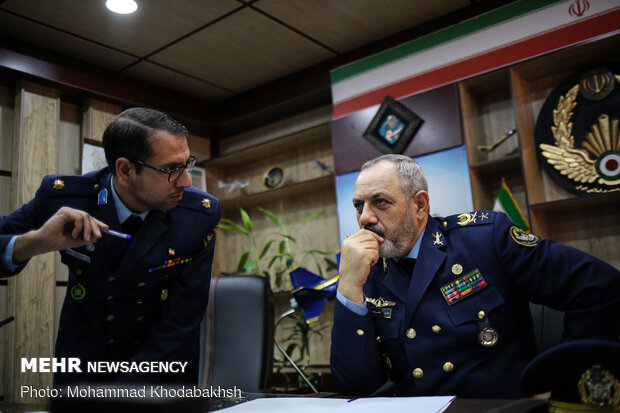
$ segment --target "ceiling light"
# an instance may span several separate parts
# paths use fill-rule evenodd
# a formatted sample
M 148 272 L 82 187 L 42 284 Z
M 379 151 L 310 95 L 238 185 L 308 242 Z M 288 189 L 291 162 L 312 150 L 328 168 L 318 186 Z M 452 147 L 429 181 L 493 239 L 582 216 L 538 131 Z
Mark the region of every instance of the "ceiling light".
M 106 7 L 113 12 L 120 14 L 131 14 L 137 10 L 137 3 L 133 0 L 106 0 Z

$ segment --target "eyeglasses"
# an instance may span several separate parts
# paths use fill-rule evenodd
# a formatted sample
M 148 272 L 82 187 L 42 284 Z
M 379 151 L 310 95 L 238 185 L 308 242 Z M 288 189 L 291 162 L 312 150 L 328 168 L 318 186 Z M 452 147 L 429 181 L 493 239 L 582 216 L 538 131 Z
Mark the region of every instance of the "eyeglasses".
M 165 169 L 150 165 L 145 163 L 141 161 L 133 160 L 132 162 L 158 171 L 164 173 L 168 174 L 168 182 L 173 183 L 179 180 L 187 168 L 188 174 L 192 169 L 194 167 L 198 157 L 191 154 L 189 158 L 184 166 L 172 169 Z

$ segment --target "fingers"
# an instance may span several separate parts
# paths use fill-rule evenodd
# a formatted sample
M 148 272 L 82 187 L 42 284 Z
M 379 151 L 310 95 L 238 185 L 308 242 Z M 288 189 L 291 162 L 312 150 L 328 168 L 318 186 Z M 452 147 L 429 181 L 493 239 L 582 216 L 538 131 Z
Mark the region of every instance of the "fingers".
M 82 240 L 86 242 L 90 242 L 95 241 L 102 237 L 101 228 L 109 228 L 106 224 L 83 211 L 65 207 L 63 207 L 56 213 L 63 218 L 66 224 L 71 231 L 70 234 L 72 239 L 77 240 Z

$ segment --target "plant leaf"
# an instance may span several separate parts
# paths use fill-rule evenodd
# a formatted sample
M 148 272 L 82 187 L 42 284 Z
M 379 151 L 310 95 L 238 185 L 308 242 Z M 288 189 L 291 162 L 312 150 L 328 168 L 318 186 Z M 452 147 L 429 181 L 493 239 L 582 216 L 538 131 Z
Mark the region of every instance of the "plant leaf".
M 273 240 L 270 240 L 264 247 L 262 251 L 259 256 L 259 259 L 261 259 L 265 256 L 273 242 Z
M 294 222 L 293 224 L 296 224 L 308 222 L 324 214 L 324 211 L 320 211 L 310 215 L 309 216 L 302 219 Z
M 279 235 L 293 242 L 294 243 L 296 243 L 296 241 L 293 237 L 289 235 L 284 233 L 280 233 Z
M 314 253 L 322 255 L 332 255 L 333 253 L 328 251 L 314 250 L 310 250 L 307 252 L 312 253 Z
M 246 229 L 239 225 L 234 222 L 227 219 L 221 219 L 220 223 L 219 224 L 219 228 L 221 228 L 229 231 L 246 235 L 250 235 Z
M 283 225 L 283 221 L 272 212 L 271 211 L 264 208 L 258 207 L 259 211 L 263 213 L 271 222 L 280 227 L 284 226 Z
M 253 225 L 251 220 L 248 214 L 243 208 L 239 208 L 240 210 L 240 214 L 243 222 L 245 226 L 250 232 L 253 231 Z
M 243 253 L 239 261 L 237 269 L 237 273 L 241 273 L 243 272 L 247 261 L 249 257 L 249 252 L 244 252 L 246 253 Z

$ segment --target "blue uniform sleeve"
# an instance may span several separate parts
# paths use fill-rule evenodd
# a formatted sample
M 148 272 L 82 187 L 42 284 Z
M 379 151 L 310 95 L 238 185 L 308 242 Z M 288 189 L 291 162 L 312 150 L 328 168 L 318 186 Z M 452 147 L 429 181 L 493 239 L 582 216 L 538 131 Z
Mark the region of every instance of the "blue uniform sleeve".
M 12 260 L 13 249 L 16 237 L 29 231 L 40 227 L 47 219 L 52 211 L 47 210 L 45 203 L 42 200 L 42 185 L 36 193 L 35 198 L 9 215 L 0 217 L 0 278 L 18 274 L 27 264 L 19 265 L 13 265 Z
M 362 316 L 367 314 L 368 310 L 366 306 L 362 305 L 360 305 L 350 300 L 345 297 L 338 291 L 337 292 L 337 300 L 345 307 L 352 311 L 356 314 Z
M 9 241 L 4 250 L 2 250 L 0 258 L 0 273 L 15 273 L 22 269 L 28 262 L 18 265 L 14 264 L 12 259 L 14 246 L 17 235 L 11 237 Z
M 530 301 L 565 312 L 563 340 L 590 338 L 617 340 L 620 334 L 620 272 L 612 266 L 584 252 L 563 244 L 547 239 L 539 238 L 534 235 L 521 233 L 508 219 L 504 214 L 498 214 L 496 219 L 495 244 L 500 262 L 510 284 Z

